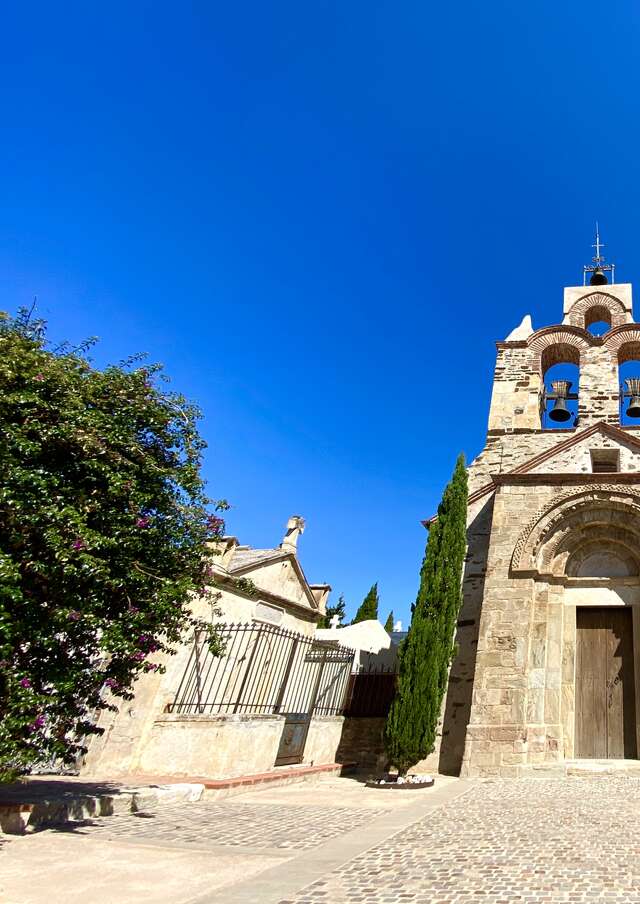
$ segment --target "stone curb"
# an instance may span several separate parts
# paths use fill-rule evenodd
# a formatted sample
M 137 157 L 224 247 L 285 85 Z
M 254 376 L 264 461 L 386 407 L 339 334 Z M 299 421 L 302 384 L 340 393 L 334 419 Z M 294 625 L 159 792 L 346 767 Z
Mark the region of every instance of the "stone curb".
M 202 797 L 205 787 L 203 783 L 176 783 L 171 784 L 134 788 L 123 788 L 116 793 L 96 796 L 82 795 L 49 798 L 32 803 L 22 803 L 0 804 L 0 834 L 22 835 L 35 829 L 50 826 L 60 826 L 89 819 L 150 810 L 166 804 L 190 803 L 197 801 Z
M 162 782 L 132 787 L 123 787 L 113 794 L 93 795 L 74 794 L 56 795 L 32 802 L 0 803 L 0 835 L 5 834 L 21 835 L 39 828 L 64 825 L 89 819 L 152 810 L 160 806 L 196 802 L 206 795 L 210 800 L 239 793 L 265 785 L 278 785 L 305 781 L 329 774 L 341 774 L 351 771 L 353 764 L 330 763 L 292 768 L 219 780 L 197 777 L 195 781 Z M 28 798 L 30 789 L 26 786 L 24 796 Z M 150 776 L 148 782 L 154 781 Z

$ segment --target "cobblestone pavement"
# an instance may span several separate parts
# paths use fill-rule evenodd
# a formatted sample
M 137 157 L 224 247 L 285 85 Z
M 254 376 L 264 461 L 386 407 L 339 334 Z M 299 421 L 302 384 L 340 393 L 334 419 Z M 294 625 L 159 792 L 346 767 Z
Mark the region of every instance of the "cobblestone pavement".
M 607 902 L 611 904 L 640 904 L 640 778 L 609 777 L 479 783 L 463 795 L 341 867 L 280 904 L 362 904 L 407 904 L 465 904 L 482 901 L 494 904 L 546 904 Z
M 183 845 L 196 844 L 200 847 L 215 846 L 248 846 L 256 848 L 276 848 L 298 850 L 317 847 L 329 839 L 353 830 L 383 813 L 384 809 L 359 810 L 345 807 L 295 806 L 272 805 L 259 803 L 238 803 L 226 799 L 223 803 L 203 802 L 167 807 L 139 815 L 129 814 L 96 820 L 71 830 L 76 834 L 98 835 L 143 843 L 173 843 Z

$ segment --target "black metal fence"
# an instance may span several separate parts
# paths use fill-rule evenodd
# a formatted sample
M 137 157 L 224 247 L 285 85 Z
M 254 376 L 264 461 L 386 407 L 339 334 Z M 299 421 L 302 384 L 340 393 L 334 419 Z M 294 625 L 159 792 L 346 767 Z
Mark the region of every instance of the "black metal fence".
M 329 642 L 319 642 L 313 638 L 273 625 L 254 623 L 219 625 L 225 652 L 220 656 L 211 655 L 204 632 L 195 631 L 188 662 L 173 702 L 166 707 L 168 712 L 223 714 L 245 713 L 266 714 L 311 713 L 319 715 L 335 715 L 343 712 L 355 651 Z
M 354 672 L 350 677 L 344 714 L 351 717 L 386 717 L 388 713 L 396 691 L 397 679 L 397 666 L 391 666 L 370 665 Z

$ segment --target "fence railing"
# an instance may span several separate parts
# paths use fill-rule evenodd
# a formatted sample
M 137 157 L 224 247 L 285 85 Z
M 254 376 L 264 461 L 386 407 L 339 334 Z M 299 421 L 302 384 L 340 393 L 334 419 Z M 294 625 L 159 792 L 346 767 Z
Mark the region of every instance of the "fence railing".
M 344 712 L 345 716 L 356 717 L 386 717 L 388 713 L 396 691 L 397 679 L 397 666 L 370 665 L 356 671 L 350 676 Z
M 223 655 L 215 656 L 210 652 L 205 632 L 194 632 L 190 655 L 173 702 L 167 706 L 167 711 L 177 713 L 233 714 L 238 713 L 272 714 L 313 713 L 321 715 L 335 715 L 343 712 L 354 656 L 354 650 L 325 642 L 273 625 L 252 623 L 219 625 L 219 631 L 224 647 Z

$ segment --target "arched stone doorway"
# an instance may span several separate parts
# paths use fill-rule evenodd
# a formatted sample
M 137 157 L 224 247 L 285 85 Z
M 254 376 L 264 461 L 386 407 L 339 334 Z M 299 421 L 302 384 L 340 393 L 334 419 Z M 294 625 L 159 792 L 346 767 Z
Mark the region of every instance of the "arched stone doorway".
M 516 476 L 496 493 L 478 638 L 471 711 L 466 733 L 462 775 L 518 775 L 531 768 L 555 767 L 575 758 L 638 758 L 640 650 L 640 495 L 633 486 L 576 483 L 572 488 L 538 475 L 534 498 L 540 507 L 513 542 L 513 524 L 521 517 L 526 483 Z
M 548 671 L 555 663 L 553 637 L 560 636 L 560 667 L 558 700 L 559 748 L 565 758 L 636 758 L 638 753 L 640 652 L 640 500 L 618 488 L 594 487 L 590 490 L 568 491 L 559 496 L 553 505 L 530 522 L 514 552 L 513 573 L 533 576 L 533 599 L 553 599 L 557 605 L 548 606 L 545 626 L 534 620 L 531 628 L 529 669 L 541 668 L 543 645 L 545 673 L 538 680 L 544 684 L 544 698 L 535 688 L 537 676 L 529 675 L 528 714 L 545 722 L 552 708 L 546 705 L 556 677 Z

